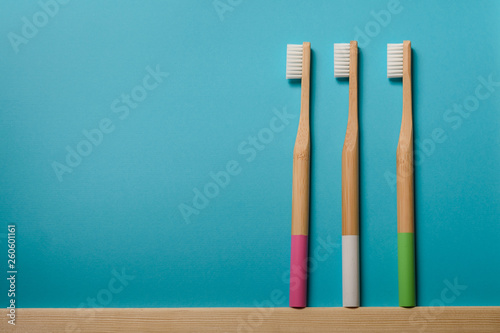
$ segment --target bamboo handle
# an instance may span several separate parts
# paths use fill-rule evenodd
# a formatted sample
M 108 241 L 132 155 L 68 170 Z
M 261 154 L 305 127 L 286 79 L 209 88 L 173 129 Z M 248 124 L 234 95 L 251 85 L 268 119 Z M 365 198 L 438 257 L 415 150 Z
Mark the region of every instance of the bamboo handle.
M 403 111 L 401 128 L 397 151 L 397 207 L 398 229 L 398 269 L 399 291 L 399 305 L 403 307 L 412 307 L 416 305 L 415 275 L 415 251 L 414 228 L 414 181 L 413 158 L 413 134 L 412 111 L 411 66 L 411 44 L 408 40 L 403 42 Z

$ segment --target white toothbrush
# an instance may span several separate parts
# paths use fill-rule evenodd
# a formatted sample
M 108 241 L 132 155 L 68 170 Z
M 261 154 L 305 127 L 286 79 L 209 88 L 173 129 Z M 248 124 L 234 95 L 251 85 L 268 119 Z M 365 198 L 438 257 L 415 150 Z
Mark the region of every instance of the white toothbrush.
M 357 80 L 358 62 L 358 52 L 357 41 L 352 41 L 349 43 L 334 44 L 334 77 L 345 77 L 349 78 L 349 108 L 347 128 L 342 155 L 342 268 L 343 302 L 343 307 L 359 307 L 360 303 L 359 270 L 359 160 L 358 119 L 358 84 Z

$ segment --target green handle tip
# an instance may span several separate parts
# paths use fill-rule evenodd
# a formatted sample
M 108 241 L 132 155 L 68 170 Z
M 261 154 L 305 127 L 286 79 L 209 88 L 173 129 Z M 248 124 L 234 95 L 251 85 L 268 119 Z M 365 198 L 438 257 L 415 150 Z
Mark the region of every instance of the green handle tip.
M 398 233 L 398 269 L 399 291 L 399 306 L 404 307 L 412 307 L 416 306 L 415 274 L 415 254 L 414 233 Z

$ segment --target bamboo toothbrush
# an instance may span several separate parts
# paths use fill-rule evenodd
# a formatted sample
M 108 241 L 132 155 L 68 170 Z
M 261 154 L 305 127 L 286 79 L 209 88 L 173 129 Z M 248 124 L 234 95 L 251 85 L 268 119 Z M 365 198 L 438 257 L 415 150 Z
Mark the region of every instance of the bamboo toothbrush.
M 292 225 L 290 283 L 289 303 L 290 307 L 306 307 L 307 299 L 307 264 L 308 250 L 309 204 L 310 166 L 310 138 L 309 115 L 310 71 L 310 42 L 305 42 L 301 45 L 287 45 L 286 79 L 301 79 L 301 109 L 298 129 L 293 156 L 293 178 L 292 201 Z
M 349 108 L 347 128 L 342 155 L 342 268 L 343 302 L 343 307 L 359 307 L 360 303 L 359 280 L 359 151 L 358 128 L 358 84 L 357 80 L 358 54 L 357 41 L 351 41 L 350 44 L 344 43 L 338 44 L 334 44 L 334 77 L 349 77 Z
M 397 150 L 397 214 L 398 248 L 398 269 L 399 291 L 399 305 L 402 307 L 412 307 L 416 305 L 415 276 L 415 269 L 414 208 L 413 157 L 413 135 L 412 112 L 411 71 L 411 45 L 410 41 L 404 41 L 403 44 L 387 44 L 387 52 L 388 70 L 387 74 L 389 78 L 398 78 L 402 77 L 403 93 L 403 108 L 401 128 Z

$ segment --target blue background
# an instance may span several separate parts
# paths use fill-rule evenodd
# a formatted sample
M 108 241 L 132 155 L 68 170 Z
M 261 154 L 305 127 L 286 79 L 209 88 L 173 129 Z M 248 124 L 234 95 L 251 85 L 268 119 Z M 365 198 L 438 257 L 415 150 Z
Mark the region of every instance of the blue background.
M 312 253 L 323 242 L 334 243 L 316 259 L 310 277 L 309 306 L 341 306 L 341 154 L 347 121 L 348 82 L 333 78 L 333 43 L 360 40 L 359 77 L 362 306 L 397 306 L 396 192 L 388 179 L 395 174 L 395 155 L 401 120 L 401 83 L 386 78 L 386 44 L 411 40 L 413 51 L 414 138 L 419 160 L 415 174 L 418 289 L 418 305 L 500 305 L 500 175 L 499 86 L 466 118 L 447 118 L 448 110 L 474 95 L 482 77 L 500 81 L 500 1 L 401 1 L 402 10 L 381 26 L 370 13 L 387 9 L 388 1 L 241 1 L 219 16 L 212 1 L 73 1 L 61 6 L 55 16 L 15 52 L 7 35 L 11 32 L 21 35 L 24 15 L 30 20 L 41 9 L 37 2 L 7 0 L 0 3 L 0 249 L 3 268 L 7 271 L 6 224 L 17 224 L 17 305 L 21 307 L 90 307 L 88 298 L 100 297 L 99 306 L 120 307 L 168 307 L 257 306 L 281 294 L 273 304 L 287 307 L 291 209 L 292 156 L 300 106 L 300 85 L 285 79 L 286 43 L 312 42 L 311 124 L 312 132 L 310 243 Z M 115 128 L 61 183 L 52 168 L 53 161 L 64 163 L 67 145 L 74 148 L 84 137 L 81 131 L 96 128 L 104 117 L 111 119 Z M 237 160 L 242 171 L 187 223 L 178 209 L 180 204 L 192 205 L 195 188 L 202 190 L 211 179 L 208 173 L 222 171 L 228 161 Z M 110 108 L 113 101 L 143 82 L 147 66 L 157 67 L 170 74 L 123 120 Z M 250 163 L 237 147 L 269 125 L 274 111 L 284 109 L 295 116 Z M 122 290 L 106 298 L 114 270 L 135 276 Z M 434 130 L 441 128 L 446 136 L 445 142 L 428 144 Z M 454 281 L 467 287 L 453 294 L 445 288 Z M 358 30 L 371 29 L 365 41 L 356 34 Z M 7 284 L 4 279 L 0 286 L 5 307 Z

